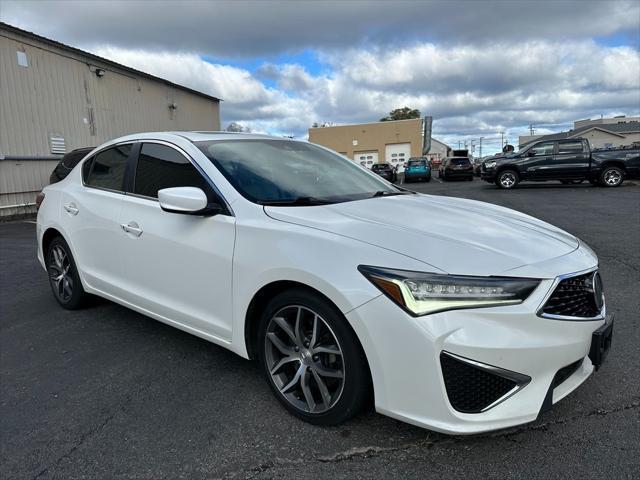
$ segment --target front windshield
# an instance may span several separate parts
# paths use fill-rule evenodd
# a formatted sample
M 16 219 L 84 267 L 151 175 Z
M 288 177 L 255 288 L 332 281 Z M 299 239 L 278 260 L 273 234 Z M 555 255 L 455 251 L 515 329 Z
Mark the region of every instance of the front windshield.
M 196 142 L 196 146 L 208 157 L 241 195 L 253 202 L 263 204 L 284 204 L 305 199 L 307 204 L 318 203 L 334 203 L 385 195 L 402 193 L 400 189 L 371 174 L 344 157 L 308 143 L 285 140 L 262 140 L 244 139 Z

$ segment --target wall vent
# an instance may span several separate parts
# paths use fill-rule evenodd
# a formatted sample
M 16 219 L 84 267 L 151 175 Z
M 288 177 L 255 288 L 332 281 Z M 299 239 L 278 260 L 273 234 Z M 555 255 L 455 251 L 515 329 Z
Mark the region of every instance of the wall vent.
M 50 150 L 52 154 L 66 154 L 66 149 L 65 140 L 63 136 L 57 135 L 50 135 Z

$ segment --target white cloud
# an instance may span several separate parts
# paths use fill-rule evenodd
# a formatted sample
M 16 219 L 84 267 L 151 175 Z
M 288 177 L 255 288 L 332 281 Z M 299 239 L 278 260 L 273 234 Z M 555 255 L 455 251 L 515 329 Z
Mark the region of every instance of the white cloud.
M 242 68 L 208 63 L 193 53 L 170 53 L 104 48 L 95 51 L 100 55 L 224 99 L 222 110 L 224 122 L 238 121 L 256 131 L 304 136 L 308 127 L 314 122 L 350 123 L 376 121 L 393 108 L 408 106 L 434 116 L 434 133 L 447 141 L 462 137 L 496 136 L 502 130 L 514 142 L 531 122 L 543 129 L 569 125 L 575 119 L 614 113 L 639 114 L 640 107 L 640 55 L 633 48 L 600 46 L 591 41 L 557 43 L 537 41 L 533 42 L 487 46 L 444 46 L 421 44 L 401 49 L 393 48 L 351 49 L 340 54 L 322 53 L 322 61 L 331 67 L 331 74 L 311 75 L 302 65 L 292 64 L 278 65 L 266 63 L 254 75 Z M 268 87 L 259 79 L 270 79 L 275 87 Z

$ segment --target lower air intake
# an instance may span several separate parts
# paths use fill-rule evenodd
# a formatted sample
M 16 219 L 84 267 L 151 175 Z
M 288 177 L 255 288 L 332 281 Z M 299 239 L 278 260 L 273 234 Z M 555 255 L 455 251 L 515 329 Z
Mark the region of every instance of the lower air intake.
M 530 377 L 506 370 L 463 359 L 443 351 L 440 356 L 440 361 L 445 385 L 449 401 L 455 410 L 464 413 L 479 413 L 484 411 L 504 400 L 524 386 L 530 381 Z

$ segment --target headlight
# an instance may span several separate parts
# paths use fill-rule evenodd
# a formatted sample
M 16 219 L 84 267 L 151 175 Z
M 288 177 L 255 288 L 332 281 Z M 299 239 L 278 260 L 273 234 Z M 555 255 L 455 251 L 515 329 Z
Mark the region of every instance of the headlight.
M 494 168 L 496 166 L 497 162 L 495 161 L 484 162 L 485 168 L 489 169 L 492 168 Z
M 535 289 L 541 283 L 538 279 L 503 277 L 480 277 L 416 272 L 360 265 L 358 270 L 388 297 L 412 315 L 419 316 L 449 310 L 521 304 Z

